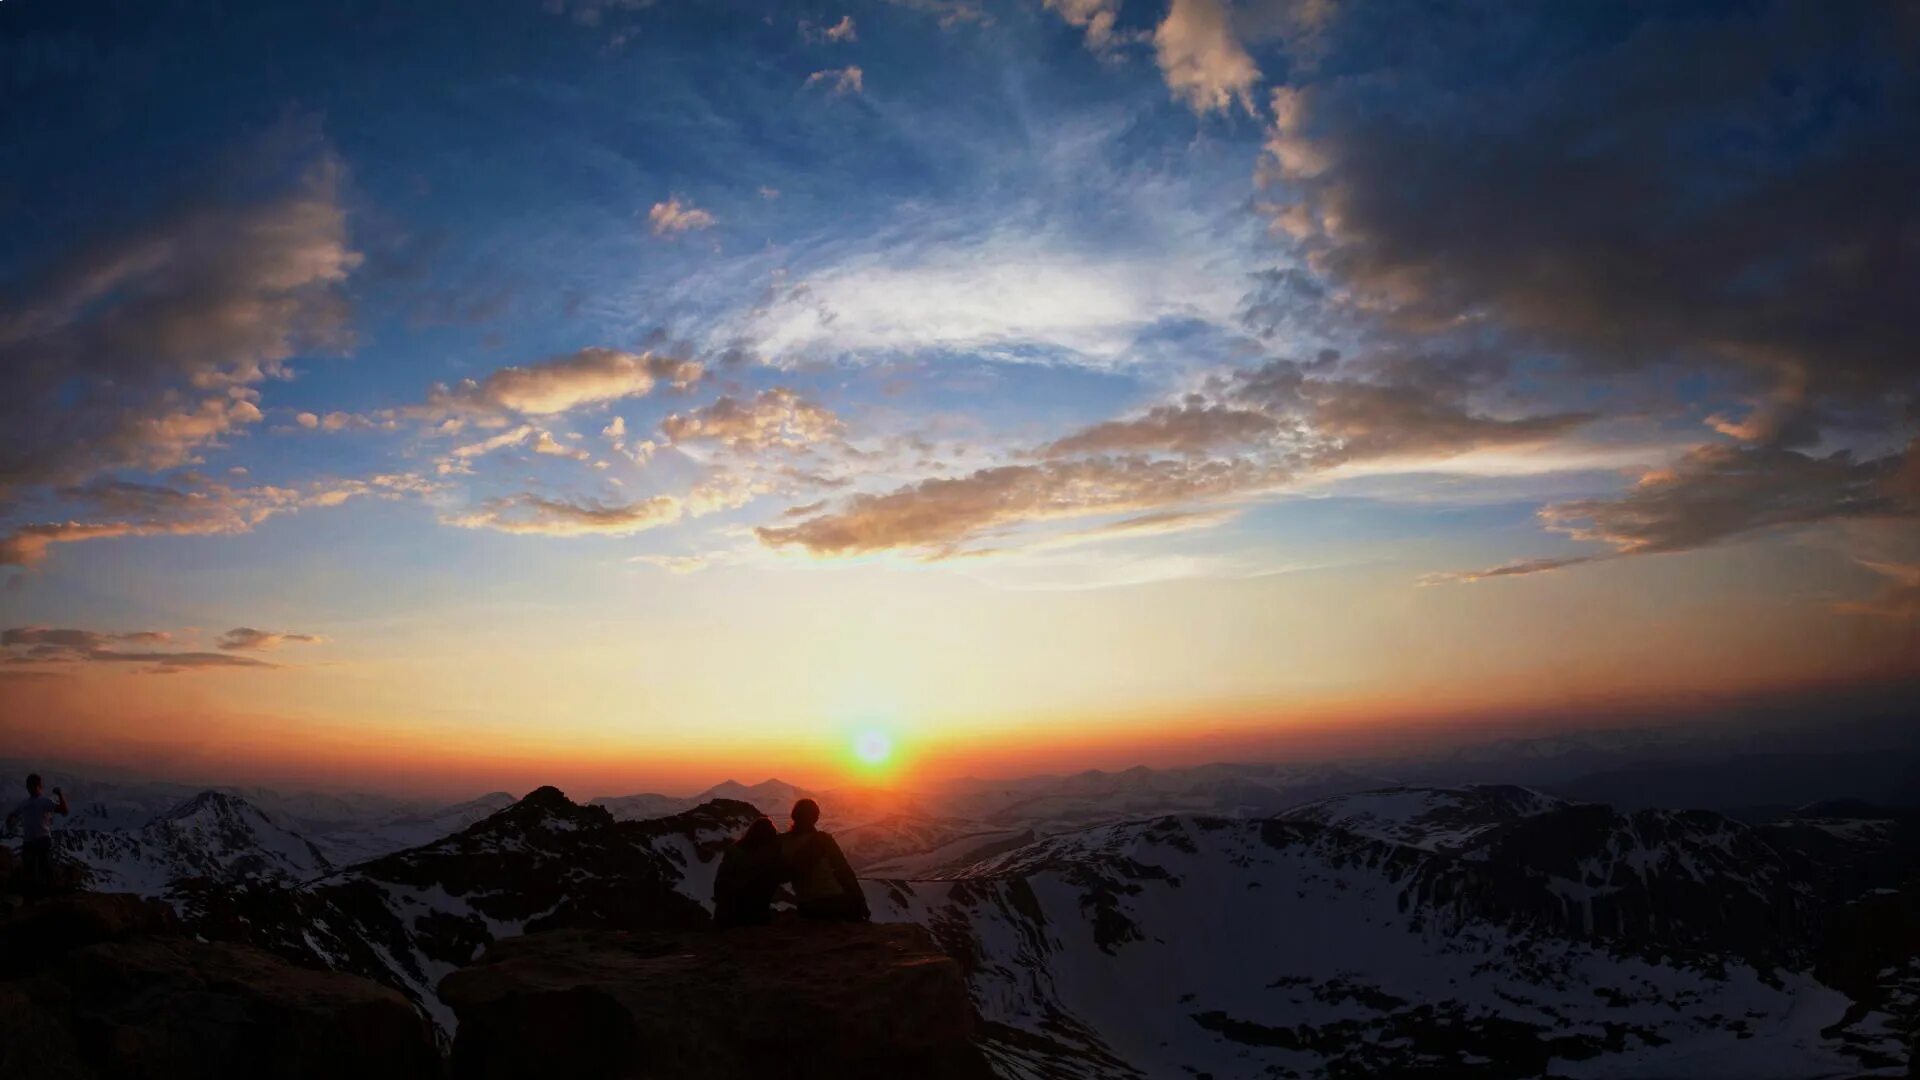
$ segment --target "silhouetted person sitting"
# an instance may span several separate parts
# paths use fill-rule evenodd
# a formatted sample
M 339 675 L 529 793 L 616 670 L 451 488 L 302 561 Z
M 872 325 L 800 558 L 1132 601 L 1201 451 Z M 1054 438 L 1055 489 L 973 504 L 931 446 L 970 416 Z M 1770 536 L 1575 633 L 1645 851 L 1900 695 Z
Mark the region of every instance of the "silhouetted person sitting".
M 741 837 L 728 846 L 722 856 L 714 884 L 714 923 L 719 928 L 765 924 L 771 920 L 771 905 L 774 895 L 785 878 L 785 869 L 778 831 L 772 821 L 763 816 L 756 819 Z
M 813 799 L 800 799 L 792 808 L 792 828 L 780 837 L 783 860 L 790 879 L 799 913 L 809 918 L 867 921 L 870 913 L 854 873 L 832 835 L 816 828 L 821 810 Z
M 28 797 L 6 816 L 6 827 L 11 830 L 16 820 L 22 821 L 23 831 L 21 858 L 22 893 L 29 897 L 42 897 L 50 890 L 52 881 L 51 850 L 52 846 L 51 825 L 53 813 L 68 814 L 69 808 L 63 793 L 57 787 L 53 789 L 53 799 L 42 794 L 42 780 L 38 774 L 29 774 L 26 779 Z

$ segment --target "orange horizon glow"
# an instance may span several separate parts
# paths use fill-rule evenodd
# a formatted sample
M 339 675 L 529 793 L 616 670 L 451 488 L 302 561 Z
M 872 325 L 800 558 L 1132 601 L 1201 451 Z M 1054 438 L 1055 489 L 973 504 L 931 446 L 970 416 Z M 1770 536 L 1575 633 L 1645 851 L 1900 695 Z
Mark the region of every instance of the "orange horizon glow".
M 194 783 L 248 785 L 298 784 L 318 790 L 356 790 L 454 797 L 501 789 L 515 795 L 552 783 L 577 800 L 650 791 L 688 795 L 729 779 L 750 783 L 774 777 L 810 789 L 907 790 L 954 780 L 1241 761 L 1303 762 L 1411 754 L 1477 741 L 1574 733 L 1647 724 L 1701 722 L 1718 710 L 1764 707 L 1771 700 L 1823 699 L 1834 693 L 1903 685 L 1920 673 L 1910 669 L 1862 677 L 1785 679 L 1735 692 L 1694 689 L 1573 696 L 1552 706 L 1429 698 L 1418 703 L 1331 699 L 1309 704 L 1231 703 L 1212 708 L 1088 716 L 1029 716 L 983 726 L 972 733 L 888 733 L 884 754 L 865 758 L 856 741 L 877 729 L 825 726 L 814 736 L 741 747 L 723 744 L 650 751 L 637 740 L 573 738 L 532 724 L 485 747 L 451 740 L 446 733 L 393 729 L 371 738 L 366 727 L 275 716 L 203 713 L 191 717 L 200 737 L 192 744 L 126 735 L 108 736 L 95 719 L 76 714 L 32 730 L 11 725 L 8 754 Z

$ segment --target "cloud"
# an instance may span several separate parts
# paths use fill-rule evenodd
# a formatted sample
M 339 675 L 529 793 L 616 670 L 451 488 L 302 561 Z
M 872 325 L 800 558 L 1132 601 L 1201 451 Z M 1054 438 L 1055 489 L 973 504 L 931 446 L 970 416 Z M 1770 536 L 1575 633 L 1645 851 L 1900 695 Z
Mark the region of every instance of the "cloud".
M 1275 91 L 1266 176 L 1279 189 L 1275 217 L 1336 295 L 1390 327 L 1427 336 L 1468 334 L 1562 354 L 1593 370 L 1622 371 L 1660 362 L 1716 370 L 1771 387 L 1788 386 L 1812 414 L 1832 412 L 1838 403 L 1912 402 L 1920 385 L 1920 324 L 1910 314 L 1920 283 L 1911 194 L 1920 184 L 1920 89 L 1910 28 L 1886 5 L 1844 5 L 1830 17 L 1786 3 L 1749 11 L 1648 17 L 1605 31 L 1550 4 L 1505 14 L 1497 41 L 1477 16 L 1440 5 L 1418 9 L 1392 31 L 1425 47 L 1381 54 L 1356 49 L 1331 63 L 1341 76 Z M 1874 71 L 1872 93 L 1857 95 L 1857 73 Z M 1381 26 L 1366 23 L 1341 39 L 1358 43 Z
M 803 40 L 814 43 L 842 43 L 858 41 L 856 23 L 851 15 L 843 15 L 837 23 L 823 28 L 803 19 L 800 24 L 800 32 Z
M 1458 583 L 1470 583 L 1510 576 L 1522 576 L 1553 571 L 1596 561 L 1606 556 L 1573 556 L 1561 558 L 1537 558 L 1521 560 L 1482 570 L 1441 572 L 1424 575 L 1420 580 L 1421 585 L 1436 585 Z
M 468 379 L 452 387 L 438 386 L 430 396 L 426 416 L 514 413 L 537 416 L 557 415 L 578 407 L 649 394 L 662 380 L 682 389 L 698 381 L 704 372 L 700 362 L 646 353 L 637 354 L 600 347 L 591 347 L 533 364 L 500 368 L 479 381 Z
M 710 228 L 717 222 L 710 212 L 696 208 L 690 203 L 684 204 L 675 196 L 664 202 L 655 203 L 649 211 L 648 220 L 653 233 L 657 236 L 663 236 Z
M 0 565 L 33 566 L 44 560 L 53 545 L 119 537 L 167 535 L 184 536 L 235 535 L 246 533 L 274 516 L 306 509 L 332 507 L 362 495 L 391 499 L 430 493 L 435 488 L 427 480 L 410 474 L 380 474 L 365 480 L 320 480 L 295 488 L 264 485 L 244 488 L 202 480 L 170 486 L 104 479 L 60 490 L 60 496 L 89 519 L 21 524 L 0 537 Z
M 1089 50 L 1099 56 L 1108 56 L 1114 53 L 1123 38 L 1116 32 L 1115 25 L 1119 9 L 1119 0 L 1044 0 L 1044 6 L 1059 15 L 1067 24 L 1084 30 L 1086 44 Z
M 219 649 L 233 651 L 267 651 L 276 649 L 287 643 L 303 643 L 307 644 L 322 643 L 324 639 L 315 635 L 268 631 L 247 627 L 237 627 L 221 635 L 217 643 Z
M 1221 271 L 1217 251 L 1195 248 L 1190 237 L 1158 236 L 1150 246 L 1122 251 L 1091 251 L 1060 237 L 1003 229 L 976 240 L 930 243 L 922 237 L 894 236 L 782 289 L 749 316 L 748 331 L 756 350 L 785 364 L 800 358 L 886 357 L 906 350 L 988 351 L 995 360 L 1065 359 L 1104 367 L 1123 364 L 1143 334 L 1168 321 L 1200 318 L 1226 323 L 1234 317 L 1235 305 L 1223 292 L 1239 284 L 1240 274 Z
M 1211 529 L 1235 520 L 1239 514 L 1237 507 L 1188 511 L 1162 511 L 1139 515 L 1046 537 L 1021 546 L 1021 551 L 1037 551 L 1080 546 L 1092 543 L 1127 540 L 1180 534 Z
M 276 666 L 256 659 L 220 653 L 193 651 L 126 650 L 115 646 L 137 645 L 142 646 L 165 645 L 173 640 L 173 633 L 162 631 L 104 632 L 81 629 L 32 626 L 0 630 L 0 649 L 5 651 L 8 664 L 63 664 L 82 663 L 147 664 L 149 673 L 170 673 L 211 668 L 271 668 Z
M 1279 430 L 1279 420 L 1265 412 L 1199 401 L 1181 404 L 1156 406 L 1138 418 L 1102 422 L 1048 444 L 1037 451 L 1044 456 L 1053 457 L 1095 453 L 1133 452 L 1159 450 L 1185 454 L 1201 454 L 1223 446 L 1236 446 L 1267 438 Z
M 661 423 L 661 431 L 671 443 L 714 441 L 735 449 L 756 450 L 805 447 L 837 437 L 845 428 L 834 412 L 785 388 L 769 388 L 746 402 L 725 395 L 706 407 L 671 415 Z
M 1622 554 L 1650 554 L 1695 549 L 1759 530 L 1875 515 L 1908 516 L 1917 509 L 1911 502 L 1888 494 L 1886 482 L 1902 464 L 1902 454 L 1860 461 L 1844 450 L 1823 457 L 1776 447 L 1743 447 L 1713 444 L 1692 450 L 1676 467 L 1646 473 L 1626 495 L 1617 499 L 1593 499 L 1551 504 L 1540 513 L 1547 526 L 1579 540 L 1601 542 Z
M 0 494 L 38 485 L 80 482 L 110 469 L 167 469 L 192 461 L 198 452 L 261 421 L 256 385 L 290 374 L 285 362 L 298 355 L 341 350 L 351 343 L 349 308 L 340 288 L 361 259 L 347 244 L 339 166 L 315 130 L 292 124 L 249 154 L 209 173 L 203 196 L 126 230 L 76 242 L 60 262 L 31 271 L 0 302 Z M 262 191 L 250 200 L 233 193 Z
M 308 411 L 304 411 L 297 414 L 295 418 L 296 425 L 302 429 L 311 431 L 316 430 L 326 433 L 334 433 L 346 430 L 367 430 L 380 426 L 373 420 L 365 416 L 338 411 L 329 412 L 323 415 Z
M 974 0 L 885 0 L 892 6 L 933 15 L 942 30 L 953 30 L 965 25 L 990 26 L 993 22 L 992 17 Z
M 854 495 L 832 511 L 791 525 L 759 527 L 754 534 L 771 547 L 796 546 L 816 555 L 845 556 L 899 549 L 918 550 L 936 558 L 956 554 L 959 545 L 995 529 L 1022 523 L 1104 513 L 1155 509 L 1179 502 L 1223 496 L 1281 484 L 1289 478 L 1285 470 L 1244 460 L 1171 460 L 1129 456 L 997 466 L 960 477 L 928 479 L 888 493 Z
M 172 639 L 172 633 L 164 631 L 101 632 L 91 630 L 31 626 L 10 628 L 0 632 L 0 648 L 48 648 L 72 652 L 85 652 L 104 648 L 115 643 L 149 645 L 166 643 Z
M 862 69 L 854 65 L 849 65 L 843 68 L 822 70 L 814 72 L 805 80 L 804 87 L 810 89 L 820 85 L 826 87 L 829 93 L 838 96 L 864 93 L 864 78 Z
M 1484 448 L 1539 443 L 1588 420 L 1588 414 L 1567 413 L 1501 418 L 1475 410 L 1471 392 L 1504 368 L 1484 358 L 1414 357 L 1386 354 L 1351 363 L 1341 377 L 1322 375 L 1323 363 L 1279 360 L 1209 378 L 1200 390 L 1140 415 L 1097 423 L 1018 456 L 1039 461 L 981 469 L 966 477 L 928 479 L 882 494 L 857 494 L 831 510 L 791 525 L 762 527 L 755 534 L 770 547 L 796 546 L 816 555 L 846 555 L 902 548 L 942 556 L 958 553 L 959 545 L 994 531 L 1032 522 L 1124 511 L 1164 511 L 1191 502 L 1264 493 L 1341 466 L 1381 460 L 1423 463 Z
M 1860 559 L 1859 564 L 1884 578 L 1885 583 L 1874 595 L 1864 600 L 1840 602 L 1834 606 L 1839 613 L 1898 619 L 1912 619 L 1920 616 L 1920 564 L 1883 562 Z
M 1229 111 L 1236 104 L 1249 113 L 1255 112 L 1251 91 L 1262 76 L 1233 31 L 1226 6 L 1219 0 L 1173 0 L 1168 13 L 1153 34 L 1157 61 L 1172 95 L 1198 113 Z M 1076 11 L 1088 5 L 1074 4 Z
M 515 534 L 571 537 L 595 535 L 618 536 L 630 535 L 679 520 L 682 514 L 681 501 L 669 496 L 658 496 L 624 504 L 606 504 L 592 500 L 551 499 L 529 493 L 490 500 L 473 512 L 443 519 L 449 524 L 464 528 L 485 529 Z
M 1844 450 L 1821 456 L 1776 446 L 1709 444 L 1690 451 L 1673 467 L 1645 472 L 1625 495 L 1611 499 L 1585 499 L 1549 504 L 1539 512 L 1544 525 L 1576 540 L 1603 544 L 1610 550 L 1598 555 L 1532 559 L 1491 569 L 1433 576 L 1432 580 L 1470 581 L 1551 571 L 1608 558 L 1685 552 L 1767 531 L 1865 517 L 1910 518 L 1920 514 L 1920 502 L 1898 487 L 1899 475 L 1914 451 L 1863 460 Z
M 154 665 L 146 670 L 149 674 L 165 674 L 213 668 L 240 668 L 271 669 L 279 666 L 261 660 L 224 653 L 196 652 L 123 652 L 99 651 L 87 655 L 85 659 L 92 662 L 127 663 L 145 663 Z
M 566 457 L 571 459 L 584 461 L 590 458 L 591 454 L 583 449 L 567 446 L 556 440 L 550 432 L 541 431 L 533 445 L 534 452 L 542 455 Z

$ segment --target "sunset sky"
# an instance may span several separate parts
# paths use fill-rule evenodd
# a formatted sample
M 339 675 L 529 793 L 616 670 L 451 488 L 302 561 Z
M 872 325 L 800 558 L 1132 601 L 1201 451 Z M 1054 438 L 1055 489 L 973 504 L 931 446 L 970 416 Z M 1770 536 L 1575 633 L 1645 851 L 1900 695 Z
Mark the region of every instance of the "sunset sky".
M 602 794 L 778 776 L 812 784 L 1198 760 L 1220 751 L 1281 756 L 1307 727 L 1364 733 L 1418 716 L 1556 715 L 1588 704 L 1887 682 L 1920 664 L 1920 9 L 1895 3 L 1446 4 L 1319 0 L 897 0 L 840 4 L 539 0 L 404 5 L 8 0 L 0 18 L 0 751 L 188 775 L 447 791 L 574 781 Z M 876 769 L 850 749 L 877 730 L 896 750 Z

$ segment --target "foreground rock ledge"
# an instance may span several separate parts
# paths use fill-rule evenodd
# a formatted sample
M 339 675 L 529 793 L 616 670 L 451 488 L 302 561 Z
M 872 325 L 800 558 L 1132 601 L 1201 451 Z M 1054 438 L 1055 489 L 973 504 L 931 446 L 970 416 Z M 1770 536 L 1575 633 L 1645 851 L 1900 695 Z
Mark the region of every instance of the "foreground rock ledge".
M 718 932 L 554 931 L 497 942 L 479 963 L 446 976 L 439 993 L 460 1019 L 452 1058 L 455 1078 L 503 1078 L 547 1075 L 579 1080 L 622 1077 L 717 1080 L 764 1076 L 960 1080 L 991 1076 L 974 1040 L 976 1018 L 960 968 L 917 926 L 898 924 L 809 924 L 796 922 Z
M 79 894 L 28 907 L 0 919 L 0 949 L 5 949 L 5 976 L 0 978 L 0 1080 L 100 1080 L 241 1077 L 281 1080 L 421 1080 L 438 1075 L 441 1063 L 428 1024 L 404 997 L 390 988 L 350 975 L 295 967 L 276 956 L 244 945 L 200 942 L 179 935 L 170 912 L 159 903 L 124 894 Z

